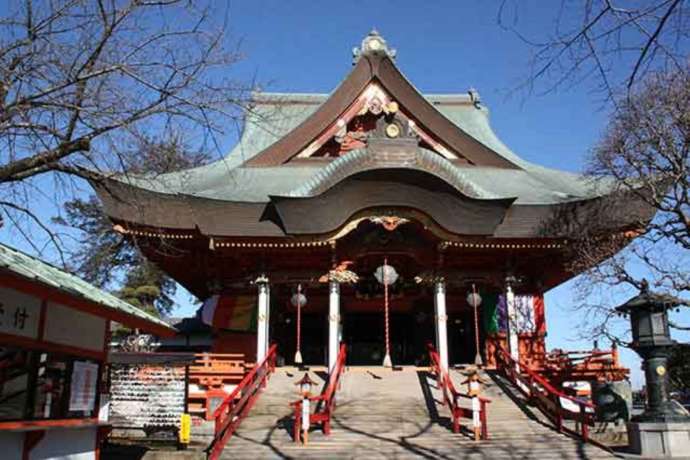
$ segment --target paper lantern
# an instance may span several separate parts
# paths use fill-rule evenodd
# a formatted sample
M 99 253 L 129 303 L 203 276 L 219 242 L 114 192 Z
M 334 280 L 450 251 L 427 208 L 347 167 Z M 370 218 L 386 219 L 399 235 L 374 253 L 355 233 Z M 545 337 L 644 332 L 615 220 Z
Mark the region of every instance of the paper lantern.
M 395 283 L 399 276 L 397 272 L 393 266 L 386 264 L 378 267 L 374 274 L 378 282 L 389 286 Z

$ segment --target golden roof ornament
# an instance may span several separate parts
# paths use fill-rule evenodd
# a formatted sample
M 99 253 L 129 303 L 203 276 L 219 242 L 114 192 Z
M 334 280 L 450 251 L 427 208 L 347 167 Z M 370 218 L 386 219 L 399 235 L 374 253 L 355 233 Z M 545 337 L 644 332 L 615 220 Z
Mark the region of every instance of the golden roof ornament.
M 414 278 L 416 284 L 433 285 L 439 282 L 445 282 L 446 280 L 445 276 L 441 273 L 434 270 L 426 270 L 421 272 L 416 276 Z
M 319 278 L 319 282 L 324 283 L 334 281 L 343 284 L 353 284 L 359 282 L 359 276 L 348 268 L 354 263 L 351 261 L 342 261 L 331 270 Z
M 393 231 L 399 226 L 410 222 L 409 219 L 392 215 L 383 215 L 379 216 L 372 216 L 368 218 L 373 223 L 381 226 L 388 231 Z M 396 136 L 391 136 L 387 129 L 391 126 L 398 126 L 396 125 L 389 125 L 386 130 L 388 137 L 398 137 Z
M 395 59 L 397 52 L 395 49 L 389 48 L 387 42 L 379 33 L 376 29 L 373 29 L 363 40 L 360 47 L 353 48 L 353 65 L 357 62 L 362 55 L 384 55 L 393 60 Z

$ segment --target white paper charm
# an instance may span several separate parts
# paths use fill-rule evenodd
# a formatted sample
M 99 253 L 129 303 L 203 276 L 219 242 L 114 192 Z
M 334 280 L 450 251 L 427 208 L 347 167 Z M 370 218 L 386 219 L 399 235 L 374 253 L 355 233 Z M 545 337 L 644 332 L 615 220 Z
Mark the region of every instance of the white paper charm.
M 310 425 L 310 401 L 308 398 L 304 398 L 302 402 L 302 406 L 301 421 L 302 430 L 305 431 L 309 429 Z
M 472 400 L 473 422 L 473 427 L 478 429 L 481 425 L 480 418 L 480 408 L 481 410 L 480 402 L 478 397 L 473 397 Z

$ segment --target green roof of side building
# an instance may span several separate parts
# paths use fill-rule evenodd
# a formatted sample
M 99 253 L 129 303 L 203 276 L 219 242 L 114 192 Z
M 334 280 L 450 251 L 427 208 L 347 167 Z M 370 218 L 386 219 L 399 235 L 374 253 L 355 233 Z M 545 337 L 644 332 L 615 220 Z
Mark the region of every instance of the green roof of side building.
M 120 317 L 128 317 L 150 325 L 157 331 L 168 331 L 174 333 L 175 329 L 163 320 L 141 310 L 105 291 L 96 287 L 76 276 L 60 269 L 39 259 L 0 243 L 0 269 L 30 281 L 38 283 L 66 294 L 97 305 L 103 308 L 105 314 L 108 310 Z

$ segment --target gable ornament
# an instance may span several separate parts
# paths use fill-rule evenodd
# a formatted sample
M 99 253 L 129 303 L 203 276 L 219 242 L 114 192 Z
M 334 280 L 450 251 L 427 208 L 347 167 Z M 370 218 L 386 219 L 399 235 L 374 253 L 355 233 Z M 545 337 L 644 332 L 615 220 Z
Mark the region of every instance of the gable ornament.
M 387 231 L 393 231 L 399 227 L 399 226 L 410 222 L 410 220 L 402 217 L 390 215 L 384 215 L 380 216 L 373 216 L 369 217 L 370 221 L 375 224 L 380 225 Z

